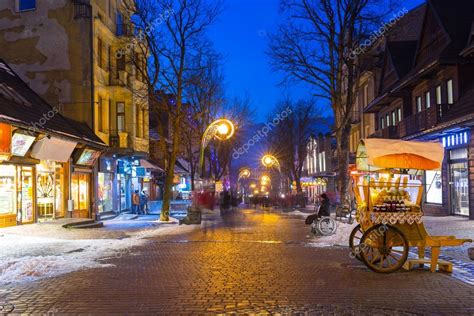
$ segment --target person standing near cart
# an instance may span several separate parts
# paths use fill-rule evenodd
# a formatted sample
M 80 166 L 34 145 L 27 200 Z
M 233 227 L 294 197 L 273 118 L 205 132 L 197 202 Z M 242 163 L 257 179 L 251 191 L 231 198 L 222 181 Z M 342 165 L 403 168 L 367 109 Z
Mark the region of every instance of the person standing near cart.
M 133 194 L 132 195 L 132 213 L 139 214 L 140 214 L 140 201 L 139 190 L 135 190 Z

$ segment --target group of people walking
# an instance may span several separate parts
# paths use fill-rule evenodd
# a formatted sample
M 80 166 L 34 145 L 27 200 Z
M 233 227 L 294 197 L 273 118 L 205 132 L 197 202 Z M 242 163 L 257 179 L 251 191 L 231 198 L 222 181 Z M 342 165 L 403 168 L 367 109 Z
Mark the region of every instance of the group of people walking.
M 139 190 L 135 190 L 133 194 L 132 195 L 132 213 L 134 213 L 138 215 L 140 214 L 147 215 L 149 212 L 148 201 L 149 197 L 145 189 L 144 189 L 140 192 Z

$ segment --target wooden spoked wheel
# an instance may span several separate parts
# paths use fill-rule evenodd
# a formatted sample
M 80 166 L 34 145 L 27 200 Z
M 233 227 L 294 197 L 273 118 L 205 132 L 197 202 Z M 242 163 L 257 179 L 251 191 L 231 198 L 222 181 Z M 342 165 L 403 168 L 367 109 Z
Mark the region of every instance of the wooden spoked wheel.
M 409 245 L 403 233 L 398 229 L 392 226 L 380 224 L 372 227 L 366 231 L 363 235 L 359 246 L 361 259 L 367 267 L 376 272 L 383 273 L 391 273 L 400 269 L 406 261 L 408 256 Z
M 361 240 L 364 233 L 363 232 L 360 224 L 358 224 L 352 231 L 349 238 L 349 245 L 351 249 L 351 256 L 359 260 L 361 260 L 360 254 L 361 250 L 359 246 L 360 246 Z

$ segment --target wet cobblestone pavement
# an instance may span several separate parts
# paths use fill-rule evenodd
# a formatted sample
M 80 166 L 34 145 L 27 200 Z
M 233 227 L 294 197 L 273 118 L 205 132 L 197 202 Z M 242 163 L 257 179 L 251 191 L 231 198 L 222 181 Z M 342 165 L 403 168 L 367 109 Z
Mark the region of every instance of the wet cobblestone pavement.
M 474 315 L 474 286 L 442 273 L 431 273 L 427 270 L 403 271 L 391 274 L 378 274 L 370 271 L 358 261 L 351 259 L 347 248 L 319 248 L 309 247 L 308 231 L 303 218 L 251 210 L 242 210 L 222 217 L 218 215 L 207 215 L 200 229 L 184 234 L 151 238 L 145 246 L 134 248 L 127 256 L 104 260 L 114 266 L 106 268 L 84 270 L 32 283 L 7 287 L 0 289 L 0 313 L 9 313 L 8 308 L 14 307 L 13 314 L 32 313 L 51 315 L 74 314 L 203 314 L 226 313 L 265 314 L 340 315 L 376 314 L 381 315 L 459 314 Z

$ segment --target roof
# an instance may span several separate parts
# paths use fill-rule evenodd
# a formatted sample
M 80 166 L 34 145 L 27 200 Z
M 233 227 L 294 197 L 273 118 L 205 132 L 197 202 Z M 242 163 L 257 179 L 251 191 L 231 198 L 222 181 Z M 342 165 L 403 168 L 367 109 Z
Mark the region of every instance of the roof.
M 391 57 L 394 66 L 399 77 L 400 78 L 404 77 L 405 75 L 409 73 L 413 66 L 413 63 L 417 47 L 417 41 L 398 41 L 394 42 L 387 42 L 387 49 Z
M 458 58 L 461 51 L 466 48 L 471 31 L 472 24 L 474 19 L 474 0 L 428 0 L 432 8 L 433 8 L 441 23 L 451 40 L 450 44 L 446 48 L 440 56 L 445 59 Z
M 47 132 L 52 132 L 62 136 L 95 143 L 97 145 L 105 145 L 93 132 L 90 128 L 78 122 L 64 117 L 60 114 L 58 109 L 53 107 L 31 89 L 1 58 L 0 61 L 0 118 L 27 129 L 31 132 L 36 132 L 40 131 Z

